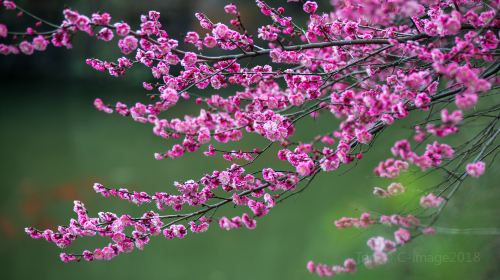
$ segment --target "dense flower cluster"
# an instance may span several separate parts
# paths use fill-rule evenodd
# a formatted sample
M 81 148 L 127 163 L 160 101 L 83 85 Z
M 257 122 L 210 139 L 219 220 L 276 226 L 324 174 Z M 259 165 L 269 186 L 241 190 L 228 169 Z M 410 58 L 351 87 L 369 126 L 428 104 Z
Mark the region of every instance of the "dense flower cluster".
M 289 16 L 285 7 L 273 7 L 264 1 L 256 0 L 256 6 L 266 22 L 253 35 L 245 28 L 236 4 L 225 5 L 224 11 L 231 19 L 228 24 L 214 21 L 204 13 L 195 13 L 204 34 L 191 31 L 178 40 L 170 36 L 157 10 L 140 16 L 140 24 L 136 29 L 124 21 L 114 21 L 109 13 L 95 13 L 89 16 L 70 9 L 63 10 L 64 20 L 59 25 L 39 20 L 25 32 L 11 32 L 7 24 L 0 23 L 0 53 L 29 55 L 46 50 L 49 46 L 71 48 L 74 33 L 82 33 L 117 45 L 121 55 L 114 62 L 91 58 L 85 61 L 91 68 L 117 77 L 125 75 L 130 68 L 141 65 L 151 71 L 151 78 L 142 84 L 152 100 L 148 103 L 110 103 L 97 98 L 94 103 L 97 110 L 151 125 L 154 136 L 177 141 L 169 150 L 154 153 L 155 160 L 175 159 L 200 150 L 207 156 L 221 155 L 232 164 L 224 170 L 217 170 L 198 179 L 174 183 L 177 193 L 157 192 L 153 194 L 121 188 L 110 188 L 96 182 L 93 190 L 105 197 L 116 197 L 138 205 L 153 204 L 162 212 L 171 209 L 172 215 L 148 211 L 139 217 L 103 212 L 91 217 L 81 202 L 75 201 L 76 218 L 54 230 L 39 230 L 30 227 L 25 230 L 32 238 L 41 238 L 67 249 L 76 238 L 99 236 L 110 239 L 109 245 L 80 253 L 61 253 L 62 261 L 108 260 L 137 248 L 142 250 L 152 236 L 163 235 L 166 239 L 183 238 L 190 232 L 205 232 L 213 222 L 225 230 L 256 227 L 258 218 L 265 216 L 285 194 L 296 192 L 307 186 L 318 173 L 334 171 L 363 158 L 363 147 L 369 147 L 377 134 L 414 111 L 429 114 L 426 123 L 415 126 L 416 148 L 412 148 L 411 138 L 398 140 L 391 149 L 392 157 L 382 161 L 374 170 L 375 176 L 393 179 L 417 166 L 422 172 L 431 169 L 446 170 L 454 181 L 444 189 L 426 193 L 420 200 L 421 209 L 436 217 L 467 175 L 479 178 L 485 171 L 484 160 L 498 133 L 497 118 L 485 128 L 468 153 L 461 153 L 466 146 L 453 147 L 440 139 L 457 133 L 469 114 L 483 96 L 497 85 L 499 21 L 497 15 L 500 1 L 430 1 L 332 0 L 333 7 L 313 1 L 290 3 L 290 8 L 300 4 L 308 20 L 304 25 Z M 368 268 L 386 263 L 390 254 L 421 234 L 433 234 L 435 218 L 427 222 L 413 215 L 375 215 L 365 212 L 358 218 L 343 217 L 334 222 L 338 228 L 360 227 L 365 228 L 381 224 L 395 228 L 392 239 L 381 236 L 371 237 L 367 243 L 372 252 L 363 262 Z M 306 140 L 295 140 L 298 121 L 310 117 L 317 118 L 324 114 L 334 116 L 339 122 L 330 131 Z M 322 276 L 356 272 L 356 260 L 348 259 L 341 265 L 307 263 L 307 270 Z M 215 146 L 240 140 L 249 134 L 256 134 L 269 141 L 266 147 L 226 151 Z M 277 144 L 276 157 L 290 168 L 277 170 L 271 166 L 251 172 L 247 167 Z M 167 119 L 161 114 L 179 103 L 190 101 L 200 106 L 199 114 Z M 377 187 L 372 193 L 388 199 L 406 191 L 401 183 L 392 183 L 385 189 Z M 233 217 L 220 216 L 216 210 L 226 204 L 241 209 L 242 213 Z M 446 165 L 460 157 L 473 162 L 458 171 L 448 171 Z M 4 10 L 19 10 L 22 17 L 24 10 L 11 1 L 0 1 Z M 267 58 L 267 64 L 253 64 L 245 59 L 257 56 Z M 231 94 L 222 96 L 217 91 L 226 88 Z M 440 118 L 430 118 L 437 107 Z M 440 103 L 451 104 L 446 108 L 436 106 Z M 45 27 L 53 27 L 53 31 L 40 31 Z

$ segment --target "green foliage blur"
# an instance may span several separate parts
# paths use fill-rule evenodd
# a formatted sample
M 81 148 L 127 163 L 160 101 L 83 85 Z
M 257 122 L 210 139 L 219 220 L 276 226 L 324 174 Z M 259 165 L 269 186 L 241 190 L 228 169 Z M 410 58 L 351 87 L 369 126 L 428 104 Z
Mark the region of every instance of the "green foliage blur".
M 365 240 L 374 235 L 391 236 L 391 229 L 382 227 L 337 230 L 332 221 L 342 216 L 357 216 L 364 211 L 388 214 L 412 210 L 423 192 L 443 179 L 438 173 L 425 177 L 414 169 L 397 180 L 407 187 L 407 193 L 397 198 L 382 200 L 371 195 L 373 186 L 386 186 L 393 181 L 374 178 L 372 171 L 374 166 L 389 155 L 389 148 L 396 139 L 411 136 L 410 122 L 401 122 L 383 132 L 361 162 L 329 174 L 320 174 L 306 191 L 281 203 L 265 217 L 259 220 L 256 230 L 222 231 L 214 225 L 206 234 L 190 234 L 187 239 L 168 241 L 161 237 L 154 238 L 144 250 L 121 256 L 110 262 L 100 262 L 63 264 L 59 259 L 59 249 L 43 240 L 31 240 L 23 233 L 24 226 L 51 227 L 67 223 L 72 216 L 73 199 L 83 200 L 91 214 L 103 211 L 141 213 L 149 209 L 113 199 L 104 199 L 92 191 L 93 182 L 145 191 L 174 191 L 173 182 L 196 178 L 215 169 L 223 169 L 229 164 L 221 159 L 207 158 L 198 152 L 177 160 L 154 161 L 152 153 L 168 149 L 172 143 L 153 136 L 151 126 L 133 122 L 129 119 L 97 112 L 91 104 L 98 96 L 109 102 L 147 100 L 140 82 L 149 79 L 149 70 L 139 67 L 123 78 L 114 78 L 92 70 L 83 63 L 87 57 L 113 58 L 118 55 L 116 47 L 81 35 L 75 38 L 73 50 L 54 49 L 31 57 L 0 57 L 1 96 L 0 109 L 0 176 L 1 180 L 0 211 L 0 268 L 4 279 L 215 279 L 318 279 L 306 272 L 305 265 L 309 259 L 332 264 L 341 262 L 347 257 L 353 257 L 360 262 L 368 250 Z M 345 279 L 500 279 L 500 239 L 498 235 L 439 235 L 419 238 L 391 256 L 389 264 L 372 270 L 362 268 L 357 274 L 340 276 Z M 171 37 L 179 37 L 188 30 L 199 30 L 193 14 L 201 10 L 214 19 L 228 19 L 221 8 L 228 2 L 220 0 L 153 0 L 149 1 L 109 0 L 21 1 L 17 4 L 43 17 L 59 23 L 63 7 L 73 7 L 83 13 L 106 10 L 115 18 L 137 23 L 139 15 L 151 9 L 160 11 Z M 498 200 L 500 193 L 498 165 L 492 165 L 482 179 L 466 181 L 439 221 L 438 226 L 455 228 L 500 227 Z M 298 139 L 308 139 L 335 128 L 336 121 L 326 115 L 317 120 L 307 119 L 297 127 Z M 239 3 L 243 19 L 252 31 L 262 19 L 251 1 L 233 1 Z M 167 114 L 180 117 L 187 113 L 195 114 L 197 109 L 192 100 L 183 102 Z M 97 238 L 75 242 L 73 252 L 105 245 L 103 240 Z M 237 145 L 245 147 L 264 143 L 260 138 L 250 136 Z M 259 161 L 254 168 L 279 164 L 272 155 Z M 474 135 L 474 127 L 454 140 L 460 142 Z M 292 3 L 290 13 L 297 14 L 301 6 Z M 235 212 L 230 209 L 223 209 L 217 215 Z M 416 115 L 413 122 L 426 117 Z M 273 4 L 286 1 L 268 1 Z

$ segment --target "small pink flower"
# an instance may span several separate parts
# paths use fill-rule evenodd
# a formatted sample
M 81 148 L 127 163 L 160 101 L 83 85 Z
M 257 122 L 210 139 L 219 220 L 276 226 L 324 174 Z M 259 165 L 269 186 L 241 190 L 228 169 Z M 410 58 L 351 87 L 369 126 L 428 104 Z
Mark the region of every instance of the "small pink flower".
M 310 14 L 315 13 L 318 7 L 317 3 L 314 1 L 308 1 L 304 3 L 303 8 L 303 9 L 305 12 Z
M 351 273 L 356 271 L 356 261 L 353 259 L 350 258 L 345 260 L 343 265 L 346 273 Z
M 130 26 L 126 23 L 115 23 L 114 25 L 116 32 L 116 34 L 123 37 L 128 35 L 130 31 Z
M 190 32 L 187 33 L 184 39 L 184 42 L 192 44 L 194 44 L 198 43 L 199 39 L 200 39 L 198 33 L 190 31 Z
M 66 253 L 60 253 L 60 257 L 61 261 L 65 262 L 66 263 L 73 261 L 76 261 L 77 259 L 78 258 L 72 255 L 70 255 Z
M 249 200 L 247 204 L 248 206 L 257 217 L 261 217 L 267 214 L 269 210 L 264 203 L 255 201 L 256 200 Z
M 400 172 L 408 170 L 409 166 L 408 162 L 400 160 L 397 160 L 390 158 L 385 161 L 380 162 L 379 164 L 374 170 L 375 175 L 385 178 L 394 178 L 398 176 L 399 176 Z
M 103 14 L 98 13 L 94 13 L 93 15 L 92 13 L 91 21 L 93 24 L 98 25 L 104 26 L 109 24 L 111 20 L 111 17 L 109 13 L 101 13 Z
M 387 191 L 379 187 L 374 187 L 373 191 L 372 193 L 376 196 L 384 198 L 388 197 L 389 195 Z
M 100 98 L 96 98 L 98 99 L 95 99 L 94 104 L 95 108 L 100 111 L 110 114 L 114 111 L 111 108 L 104 104 L 104 103 Z
M 486 167 L 485 163 L 481 161 L 478 161 L 474 163 L 470 163 L 466 165 L 466 171 L 469 176 L 474 177 L 480 177 L 485 171 L 485 167 Z
M 224 10 L 226 13 L 236 15 L 237 13 L 237 9 L 236 5 L 232 4 L 229 4 L 224 7 Z
M 376 252 L 383 252 L 385 248 L 385 238 L 378 236 L 379 237 L 374 237 L 370 238 L 367 242 L 367 244 L 370 248 L 372 250 Z
M 408 242 L 410 240 L 411 236 L 409 231 L 405 229 L 401 228 L 398 229 L 398 230 L 394 232 L 394 236 L 397 243 L 400 244 L 404 244 Z
M 312 165 L 308 163 L 310 162 L 302 162 L 298 164 L 296 168 L 297 173 L 301 176 L 305 176 L 309 175 L 312 171 L 311 166 Z
M 209 224 L 206 222 L 201 222 L 201 223 L 197 225 L 195 222 L 191 221 L 190 223 L 189 221 L 191 231 L 195 233 L 199 233 L 204 232 L 208 230 Z
M 1 24 L 0 22 L 0 37 L 5 38 L 7 37 L 8 33 L 8 29 L 6 25 L 5 24 Z
M 97 34 L 97 38 L 98 38 L 102 40 L 107 42 L 112 40 L 114 36 L 114 34 L 111 29 L 107 28 L 102 28 Z
M 376 251 L 378 252 L 374 252 L 373 255 L 364 259 L 364 265 L 369 268 L 385 264 L 388 260 L 388 257 L 386 253 Z
M 196 54 L 191 52 L 187 52 L 184 56 L 184 58 L 181 62 L 181 64 L 185 67 L 190 67 L 195 65 L 197 61 L 197 56 Z
M 2 2 L 4 3 L 3 4 L 6 10 L 12 10 L 16 9 L 17 6 L 16 5 L 13 1 L 6 0 Z
M 160 17 L 160 12 L 155 11 L 151 10 L 153 11 L 149 11 L 148 14 L 149 19 L 154 21 L 158 21 Z
M 399 183 L 391 183 L 387 188 L 388 193 L 391 195 L 397 195 L 405 192 L 405 189 L 403 185 Z
M 422 229 L 422 233 L 428 235 L 433 235 L 437 232 L 436 231 L 433 227 L 427 227 Z
M 355 129 L 355 134 L 358 141 L 359 142 L 363 144 L 367 144 L 372 140 L 373 136 L 364 128 L 362 129 Z
M 214 37 L 210 36 L 206 36 L 203 40 L 203 43 L 206 47 L 211 48 L 215 47 L 217 45 L 217 41 Z
M 248 214 L 244 213 L 241 219 L 244 225 L 249 229 L 255 229 L 256 225 L 256 220 L 253 219 L 248 216 Z
M 465 93 L 461 94 L 457 94 L 455 97 L 455 103 L 457 106 L 459 108 L 463 110 L 472 108 L 476 104 L 478 99 L 478 95 L 475 93 Z
M 306 267 L 307 269 L 310 273 L 314 273 L 315 271 L 315 265 L 313 261 L 308 261 L 307 265 Z
M 179 100 L 179 96 L 178 92 L 174 89 L 170 88 L 163 88 L 165 89 L 161 90 L 161 94 L 160 97 L 166 106 L 171 106 L 175 105 L 178 101 Z
M 80 30 L 82 31 L 89 32 L 91 31 L 90 23 L 91 23 L 90 19 L 87 16 L 79 15 L 75 23 L 76 27 Z
M 271 208 L 275 206 L 275 202 L 272 196 L 268 193 L 267 192 L 264 196 L 264 200 L 266 203 L 268 208 Z
M 88 250 L 84 250 L 83 253 L 83 259 L 87 261 L 93 261 L 94 259 L 94 254 Z
M 65 9 L 63 12 L 65 18 L 69 23 L 74 24 L 77 20 L 79 16 L 79 13 L 70 9 Z
M 122 52 L 122 53 L 127 54 L 129 54 L 135 50 L 138 46 L 138 39 L 133 36 L 127 36 L 124 38 L 119 40 L 118 45 Z
M 417 108 L 423 108 L 421 109 L 427 108 L 427 106 L 430 102 L 431 100 L 429 96 L 425 93 L 418 93 L 416 97 L 414 103 Z
M 424 208 L 434 208 L 439 207 L 444 200 L 443 198 L 436 196 L 432 193 L 431 193 L 426 196 L 422 196 L 420 200 L 420 205 Z
M 49 43 L 50 42 L 41 35 L 38 35 L 38 36 L 34 38 L 32 44 L 35 50 L 40 51 L 45 51 Z
M 174 236 L 180 239 L 182 239 L 186 236 L 187 232 L 187 231 L 184 225 L 178 224 L 180 225 L 173 225 L 170 227 L 172 231 Z
M 34 47 L 30 42 L 24 41 L 19 44 L 19 48 L 22 53 L 26 55 L 32 55 L 34 51 Z

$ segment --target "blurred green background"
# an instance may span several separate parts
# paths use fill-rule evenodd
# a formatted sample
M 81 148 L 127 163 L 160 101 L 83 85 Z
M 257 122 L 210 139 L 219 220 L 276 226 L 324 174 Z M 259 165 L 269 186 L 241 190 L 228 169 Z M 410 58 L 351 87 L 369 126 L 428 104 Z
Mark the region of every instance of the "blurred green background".
M 267 216 L 259 220 L 257 230 L 245 230 L 223 231 L 214 226 L 206 233 L 179 240 L 168 241 L 158 236 L 144 250 L 121 256 L 110 262 L 100 262 L 63 264 L 58 257 L 59 249 L 44 241 L 31 240 L 23 232 L 24 226 L 51 227 L 66 223 L 72 216 L 73 199 L 83 200 L 90 212 L 108 211 L 140 213 L 146 210 L 115 199 L 105 199 L 93 193 L 92 184 L 96 181 L 111 185 L 146 191 L 174 191 L 173 182 L 199 177 L 215 168 L 224 168 L 228 163 L 220 159 L 206 158 L 197 152 L 175 161 L 154 161 L 152 153 L 166 150 L 172 143 L 153 136 L 149 125 L 134 123 L 129 119 L 97 112 L 91 104 L 98 96 L 110 102 L 146 100 L 140 82 L 149 78 L 148 71 L 140 67 L 119 80 L 92 70 L 83 63 L 86 57 L 113 58 L 117 55 L 115 47 L 82 35 L 75 38 L 73 51 L 55 49 L 30 57 L 0 57 L 1 84 L 0 121 L 1 188 L 0 205 L 0 266 L 4 279 L 184 279 L 317 279 L 305 271 L 305 264 L 310 259 L 327 263 L 338 263 L 351 256 L 360 260 L 367 251 L 366 240 L 377 233 L 390 238 L 390 229 L 377 227 L 367 230 L 337 230 L 331 222 L 342 216 L 356 216 L 367 210 L 386 214 L 412 208 L 423 190 L 443 180 L 438 173 L 418 180 L 422 173 L 408 172 L 399 180 L 409 188 L 407 193 L 395 199 L 383 200 L 373 197 L 370 192 L 374 186 L 386 186 L 392 181 L 376 179 L 370 171 L 378 162 L 386 157 L 393 140 L 410 135 L 407 123 L 401 123 L 385 131 L 364 159 L 352 169 L 343 169 L 331 174 L 320 174 L 307 190 L 279 205 Z M 357 274 L 340 276 L 347 279 L 500 279 L 500 237 L 493 235 L 439 235 L 419 238 L 392 256 L 388 265 L 370 270 L 362 268 Z M 212 18 L 229 18 L 221 12 L 226 1 L 160 0 L 142 2 L 129 0 L 99 1 L 68 0 L 64 1 L 16 1 L 23 7 L 55 22 L 61 21 L 60 12 L 65 6 L 76 8 L 81 12 L 108 11 L 114 18 L 137 22 L 139 15 L 151 9 L 160 11 L 170 35 L 176 38 L 191 29 L 199 30 L 192 13 L 202 10 Z M 444 227 L 500 227 L 498 166 L 493 165 L 481 179 L 466 182 L 444 213 L 438 225 Z M 308 119 L 299 125 L 297 138 L 308 139 L 319 133 L 332 130 L 335 122 L 326 117 L 319 120 Z M 251 29 L 256 26 L 259 15 L 252 1 L 239 1 L 244 20 Z M 191 100 L 182 103 L 169 113 L 173 117 L 197 111 Z M 104 245 L 103 240 L 76 241 L 74 250 Z M 272 156 L 258 161 L 256 167 L 274 165 Z M 454 141 L 459 142 L 475 134 L 472 128 Z M 258 138 L 248 137 L 238 145 L 251 148 L 250 142 Z M 301 7 L 292 4 L 290 13 L 296 13 Z M 0 22 L 11 18 L 2 11 Z

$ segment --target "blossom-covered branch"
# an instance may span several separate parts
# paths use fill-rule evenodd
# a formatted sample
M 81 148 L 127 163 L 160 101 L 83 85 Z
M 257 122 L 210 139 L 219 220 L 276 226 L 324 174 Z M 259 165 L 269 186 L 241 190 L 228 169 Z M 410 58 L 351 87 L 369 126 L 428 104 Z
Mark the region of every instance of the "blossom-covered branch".
M 5 13 L 14 12 L 35 22 L 23 32 L 13 31 L 4 23 L 0 23 L 0 53 L 7 55 L 29 55 L 46 50 L 49 46 L 72 48 L 72 36 L 80 32 L 106 42 L 115 40 L 122 55 L 115 62 L 91 58 L 85 61 L 94 69 L 117 77 L 125 75 L 130 68 L 141 66 L 151 71 L 151 77 L 142 84 L 151 100 L 149 104 L 108 103 L 98 98 L 93 102 L 97 109 L 109 114 L 114 113 L 151 126 L 156 137 L 178 140 L 169 150 L 155 153 L 156 160 L 175 159 L 203 149 L 206 157 L 221 156 L 231 164 L 225 169 L 217 170 L 196 179 L 174 183 L 178 193 L 157 192 L 153 194 L 95 184 L 93 190 L 105 197 L 115 197 L 140 205 L 153 205 L 165 214 L 151 210 L 138 217 L 101 211 L 96 218 L 90 215 L 81 201 L 75 201 L 76 218 L 55 230 L 27 228 L 26 232 L 33 238 L 43 238 L 66 250 L 76 239 L 97 236 L 110 240 L 107 246 L 75 253 L 65 252 L 60 254 L 62 261 L 107 260 L 136 249 L 144 249 L 152 236 L 161 235 L 168 239 L 184 238 L 187 234 L 205 232 L 213 222 L 226 231 L 243 227 L 254 230 L 258 218 L 265 216 L 278 203 L 308 188 L 319 173 L 336 172 L 340 167 L 358 162 L 374 143 L 374 138 L 400 120 L 424 114 L 426 121 L 413 125 L 414 137 L 398 140 L 391 149 L 392 157 L 379 163 L 374 169 L 374 175 L 392 180 L 414 166 L 426 174 L 437 171 L 445 173 L 445 181 L 422 194 L 417 208 L 409 212 L 384 215 L 364 213 L 358 218 L 341 217 L 334 223 L 338 228 L 387 225 L 392 227 L 393 238 L 374 236 L 366 242 L 373 253 L 363 261 L 367 268 L 386 263 L 390 254 L 419 236 L 435 233 L 434 225 L 450 200 L 467 178 L 480 176 L 485 172 L 488 158 L 493 160 L 498 152 L 499 106 L 485 101 L 498 94 L 499 53 L 497 49 L 500 23 L 498 17 L 499 1 L 434 1 L 332 0 L 332 6 L 319 6 L 315 1 L 292 1 L 284 7 L 273 7 L 264 1 L 256 0 L 263 24 L 254 32 L 247 29 L 235 4 L 223 7 L 230 19 L 228 24 L 216 21 L 202 13 L 194 14 L 205 34 L 191 31 L 179 39 L 170 37 L 156 10 L 141 16 L 140 26 L 135 30 L 125 21 L 113 21 L 109 13 L 97 13 L 87 16 L 71 9 L 64 10 L 62 24 L 54 24 L 32 14 L 10 1 L 1 1 Z M 300 122 L 306 118 L 318 118 L 330 114 L 339 120 L 329 131 L 303 140 L 294 136 Z M 306 268 L 321 276 L 355 272 L 356 260 L 348 258 L 341 266 L 309 262 Z M 456 133 L 471 120 L 484 126 L 475 138 L 455 147 L 440 140 Z M 267 146 L 227 150 L 217 146 L 238 141 L 251 133 L 266 138 Z M 186 115 L 181 118 L 166 118 L 163 113 L 179 103 L 192 101 L 201 108 L 198 115 Z M 374 187 L 373 194 L 387 200 L 406 191 L 406 187 L 396 181 L 385 187 Z M 255 164 L 266 153 L 288 164 L 284 170 L 269 166 L 253 170 Z M 307 22 L 300 23 L 289 15 L 288 9 L 298 8 L 309 16 Z M 222 210 L 228 204 L 241 209 L 241 214 L 231 217 L 224 216 Z M 224 87 L 229 95 L 217 94 Z M 264 60 L 248 60 L 259 55 Z

